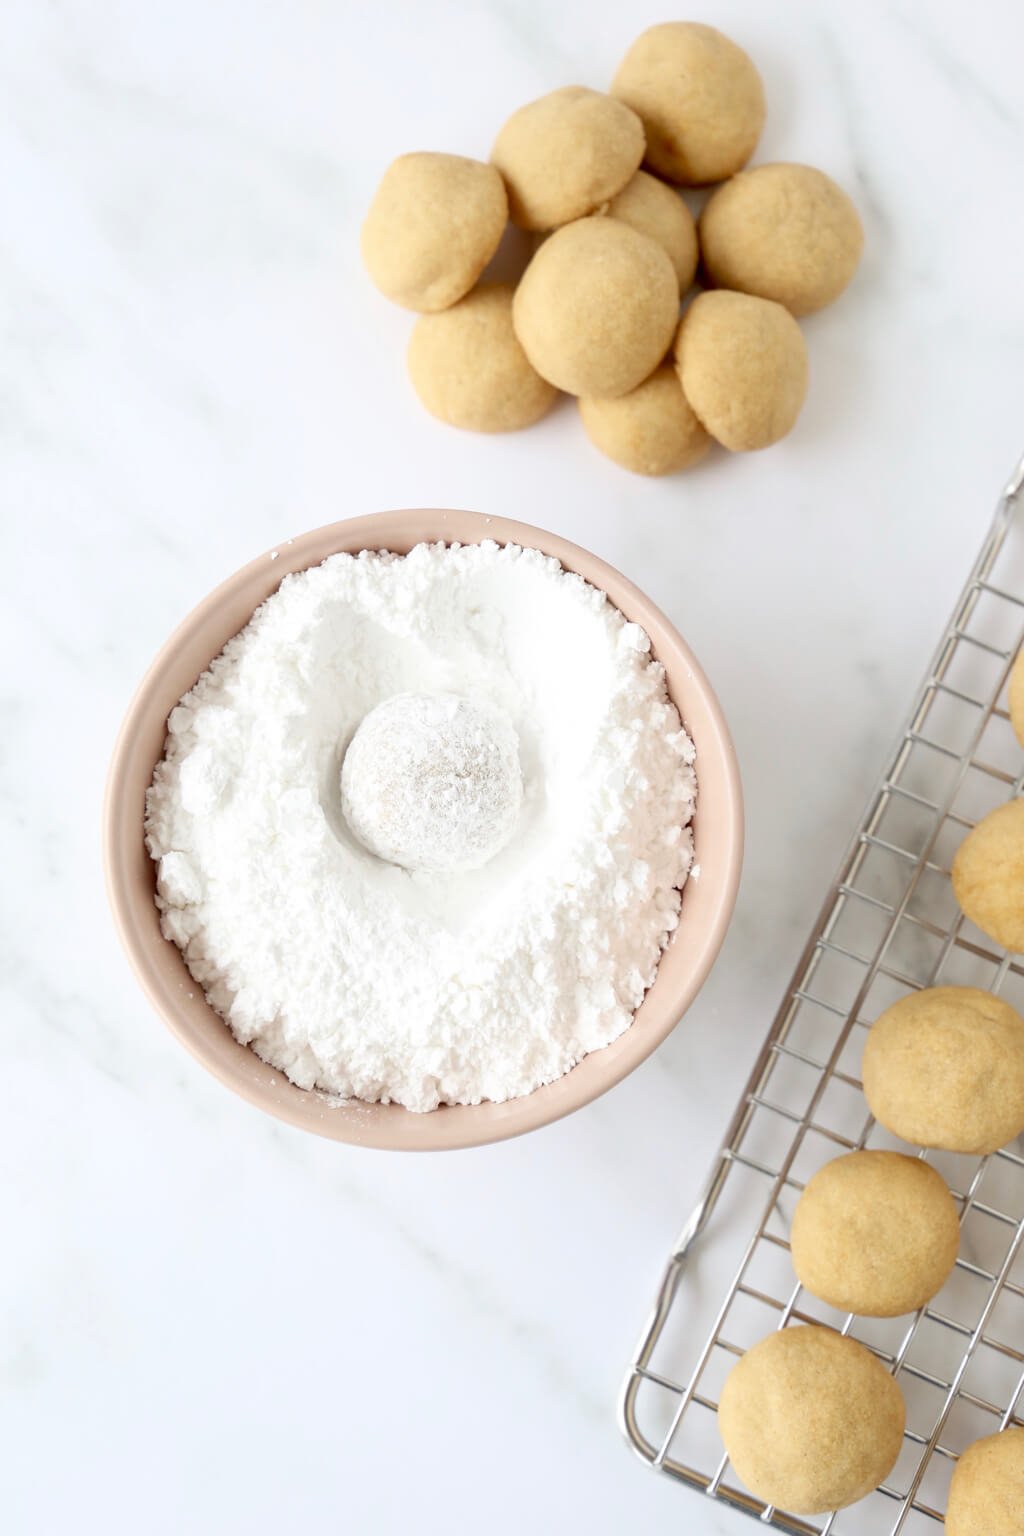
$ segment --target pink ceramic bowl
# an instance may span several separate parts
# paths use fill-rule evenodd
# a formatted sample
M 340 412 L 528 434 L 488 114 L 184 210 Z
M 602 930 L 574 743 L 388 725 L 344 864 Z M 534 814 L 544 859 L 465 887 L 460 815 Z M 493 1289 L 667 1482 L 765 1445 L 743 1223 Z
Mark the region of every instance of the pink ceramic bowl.
M 525 524 L 465 511 L 403 510 L 358 518 L 315 530 L 251 562 L 218 587 L 185 619 L 159 652 L 136 691 L 116 743 L 106 788 L 103 836 L 108 895 L 120 936 L 143 990 L 172 1032 L 211 1073 L 250 1102 L 296 1126 L 337 1140 L 390 1149 L 438 1149 L 471 1146 L 510 1137 L 549 1123 L 593 1100 L 631 1072 L 664 1040 L 697 995 L 720 948 L 733 910 L 740 872 L 743 836 L 741 785 L 735 753 L 720 706 L 703 672 L 682 638 L 650 600 L 612 567 L 562 538 Z M 623 613 L 646 630 L 667 673 L 668 687 L 697 748 L 698 805 L 694 828 L 700 875 L 685 886 L 680 926 L 664 953 L 656 978 L 628 1030 L 608 1047 L 592 1053 L 558 1081 L 508 1103 L 442 1107 L 422 1115 L 399 1106 L 331 1101 L 323 1094 L 298 1088 L 235 1039 L 192 979 L 176 946 L 162 936 L 154 902 L 155 870 L 143 844 L 144 799 L 163 747 L 168 713 L 287 573 L 316 565 L 333 552 L 387 549 L 402 554 L 421 541 L 478 542 L 486 539 L 537 547 L 606 592 Z

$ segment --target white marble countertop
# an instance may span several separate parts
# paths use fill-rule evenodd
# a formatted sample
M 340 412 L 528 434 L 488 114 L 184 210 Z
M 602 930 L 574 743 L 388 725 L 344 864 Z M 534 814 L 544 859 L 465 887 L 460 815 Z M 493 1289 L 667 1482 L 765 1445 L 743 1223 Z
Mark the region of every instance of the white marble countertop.
M 5 546 L 2 633 L 18 660 L 3 689 L 5 1092 L 0 1430 L 5 1531 L 265 1536 L 302 1527 L 392 1534 L 412 1530 L 741 1532 L 746 1523 L 645 1470 L 624 1447 L 613 1420 L 617 1387 L 666 1251 L 694 1195 L 830 874 L 1024 438 L 1024 336 L 1021 60 L 1024 13 L 1009 1 L 845 6 L 727 0 L 703 12 L 749 48 L 766 78 L 770 119 L 758 156 L 819 162 L 853 192 L 868 228 L 864 267 L 844 300 L 807 324 L 813 389 L 798 430 L 778 448 L 660 483 L 631 478 L 591 452 L 568 405 L 532 432 L 494 441 L 446 431 L 422 414 L 403 379 L 408 318 L 374 294 L 359 268 L 356 231 L 379 170 L 398 151 L 429 147 L 483 155 L 507 112 L 567 80 L 603 85 L 632 35 L 665 10 L 646 3 L 262 3 L 12 4 L 0 16 L 0 488 Z M 238 1102 L 193 1064 L 149 1012 L 118 948 L 103 901 L 96 829 L 106 758 L 131 689 L 169 628 L 223 575 L 284 536 L 351 513 L 435 503 L 532 519 L 591 547 L 627 572 L 669 612 L 703 659 L 731 719 L 745 774 L 750 842 L 737 918 L 712 980 L 668 1045 L 608 1098 L 543 1133 L 479 1151 L 423 1158 L 364 1152 L 303 1136 Z

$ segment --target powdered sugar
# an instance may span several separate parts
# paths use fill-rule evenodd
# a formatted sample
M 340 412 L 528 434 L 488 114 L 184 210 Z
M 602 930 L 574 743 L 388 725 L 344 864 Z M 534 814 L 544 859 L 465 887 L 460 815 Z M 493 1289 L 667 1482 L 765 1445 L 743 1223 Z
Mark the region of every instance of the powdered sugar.
M 408 555 L 341 555 L 285 580 L 171 714 L 167 745 L 146 802 L 148 845 L 157 862 L 162 927 L 235 1035 L 301 1085 L 347 1097 L 400 1102 L 413 1109 L 515 1097 L 557 1077 L 627 1028 L 679 916 L 680 890 L 692 857 L 693 753 L 643 633 L 592 587 L 536 551 L 487 543 L 477 546 L 420 546 Z M 354 837 L 342 812 L 339 777 L 345 750 L 363 719 L 380 702 L 402 693 L 448 693 L 503 713 L 518 736 L 523 801 L 510 840 L 483 867 L 451 873 L 412 872 L 376 858 Z

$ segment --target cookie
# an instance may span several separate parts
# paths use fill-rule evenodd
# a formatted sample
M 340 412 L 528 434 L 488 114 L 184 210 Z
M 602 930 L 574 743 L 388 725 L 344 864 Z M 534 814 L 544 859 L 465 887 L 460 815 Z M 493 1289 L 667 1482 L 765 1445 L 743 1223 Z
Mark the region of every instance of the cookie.
M 965 916 L 997 943 L 1014 952 L 1024 952 L 1024 799 L 1016 799 L 998 807 L 977 824 L 960 845 L 953 860 L 952 879 L 954 893 Z
M 421 316 L 412 330 L 407 355 L 408 373 L 418 396 L 430 414 L 451 425 L 479 432 L 504 432 L 528 426 L 544 415 L 557 398 L 557 391 L 534 370 L 516 336 L 512 324 L 513 288 L 506 284 L 482 284 L 457 304 L 441 313 Z
M 507 199 L 501 177 L 493 167 L 461 156 L 424 152 L 404 155 L 392 162 L 382 178 L 361 230 L 361 251 L 366 270 L 377 288 L 388 298 L 410 310 L 435 313 L 455 303 L 471 289 L 498 246 L 507 222 Z
M 823 1327 L 798 1325 L 770 1335 L 751 1348 L 734 1366 L 722 1388 L 718 1413 L 720 1433 L 737 1476 L 757 1498 L 795 1514 L 817 1514 L 847 1506 L 864 1497 L 886 1479 L 901 1450 L 906 1410 L 899 1387 L 877 1358 L 859 1343 Z
M 974 1442 L 959 1458 L 951 1481 L 945 1518 L 945 1536 L 1021 1536 L 1024 1531 L 1024 1428 L 1012 1427 Z
M 608 95 L 580 86 L 564 86 L 520 108 L 502 125 L 490 157 L 506 184 L 512 221 L 526 230 L 546 231 L 588 214 L 619 193 L 640 166 L 645 146 L 643 128 L 638 116 L 627 106 Z
M 685 398 L 674 370 L 670 365 L 663 365 L 634 389 L 623 395 L 609 400 L 579 399 L 579 411 L 588 439 L 603 453 L 624 468 L 648 476 L 663 476 L 688 467 L 704 457 L 712 441 L 697 419 Z
M 987 992 L 969 987 L 940 986 L 913 992 L 888 1007 L 873 1024 L 865 1045 L 862 1067 L 864 1091 L 872 1114 L 886 1129 L 915 1145 L 984 1156 L 1001 1148 L 1024 1130 L 1024 1020 L 1010 1004 Z
M 695 277 L 699 255 L 696 224 L 688 208 L 678 193 L 661 181 L 640 170 L 607 205 L 607 214 L 629 225 L 662 245 L 674 266 L 681 294 L 689 289 Z
M 701 213 L 699 228 L 701 252 L 706 275 L 713 286 L 740 291 L 782 303 L 793 315 L 806 315 L 832 302 L 846 288 L 859 263 L 863 245 L 863 229 L 856 209 L 843 190 L 823 172 L 800 164 L 768 164 L 738 174 L 714 192 Z
M 953 1267 L 958 1252 L 960 1231 L 956 1204 L 939 1172 L 921 1160 L 891 1151 L 859 1150 L 826 1163 L 809 1181 L 796 1206 L 791 1231 L 792 1262 L 798 1279 L 810 1293 L 840 1311 L 875 1317 L 893 1317 L 920 1309 L 940 1291 Z
M 611 87 L 612 94 L 633 109 L 641 118 L 647 142 L 646 162 L 658 175 L 687 186 L 720 181 L 738 171 L 749 159 L 759 139 L 765 116 L 764 92 L 760 76 L 747 54 L 712 26 L 690 22 L 668 22 L 651 27 L 637 38 L 622 60 Z
M 673 266 L 661 245 L 618 220 L 597 216 L 576 221 L 556 230 L 536 251 L 516 290 L 512 312 L 516 333 L 533 367 L 555 387 L 579 396 L 609 398 L 625 394 L 647 377 L 662 360 L 670 344 L 678 313 L 679 289 Z
M 685 396 L 708 433 L 732 452 L 764 448 L 784 437 L 794 426 L 807 393 L 807 350 L 796 322 L 784 307 L 768 300 L 722 290 L 700 294 L 690 305 L 679 326 L 673 353 Z

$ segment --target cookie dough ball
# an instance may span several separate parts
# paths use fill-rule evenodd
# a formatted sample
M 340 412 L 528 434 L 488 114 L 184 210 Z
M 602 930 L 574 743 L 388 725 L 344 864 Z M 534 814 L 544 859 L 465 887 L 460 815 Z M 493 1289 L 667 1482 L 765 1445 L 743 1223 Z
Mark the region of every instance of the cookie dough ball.
M 955 896 L 966 917 L 997 943 L 1014 952 L 1024 952 L 1024 799 L 1018 798 L 998 807 L 977 824 L 960 845 L 953 860 L 952 883 Z
M 663 476 L 688 467 L 703 457 L 710 445 L 710 440 L 685 398 L 674 370 L 670 365 L 663 365 L 635 389 L 614 399 L 580 399 L 579 409 L 584 428 L 593 445 L 625 469 L 648 476 Z
M 950 1485 L 944 1529 L 947 1536 L 1020 1536 L 1024 1529 L 1024 1428 L 1014 1427 L 976 1441 L 960 1456 Z
M 860 1150 L 826 1163 L 809 1181 L 794 1211 L 791 1233 L 792 1261 L 799 1281 L 812 1294 L 838 1310 L 873 1317 L 892 1317 L 918 1310 L 940 1291 L 954 1265 L 960 1243 L 957 1205 L 937 1170 L 916 1158 L 889 1151 Z
M 661 181 L 640 170 L 609 203 L 606 210 L 608 214 L 653 239 L 665 249 L 675 269 L 681 294 L 688 290 L 695 277 L 699 255 L 696 224 L 689 210 L 678 193 Z
M 386 170 L 362 227 L 361 247 L 364 264 L 373 283 L 388 298 L 409 309 L 427 313 L 443 310 L 467 294 L 494 253 L 507 223 L 507 198 L 501 178 L 493 166 L 459 156 L 427 152 L 402 155 Z
M 519 284 L 513 304 L 514 329 L 533 367 L 554 386 L 578 396 L 609 398 L 622 395 L 644 380 L 664 358 L 672 339 L 678 313 L 679 291 L 673 265 L 660 244 L 615 219 L 592 217 L 576 221 L 554 232 L 537 250 Z
M 445 873 L 482 867 L 511 839 L 523 801 L 518 736 L 509 718 L 498 707 L 445 693 L 403 693 L 384 700 L 362 720 L 346 751 L 341 772 L 342 811 L 353 834 L 373 855 L 409 870 Z
M 914 1145 L 985 1156 L 1004 1146 L 1024 1130 L 1024 1021 L 1010 1004 L 985 991 L 968 987 L 940 986 L 911 993 L 886 1009 L 872 1026 L 865 1046 L 862 1068 L 863 1087 L 872 1114 L 889 1131 Z
M 658 175 L 685 185 L 698 185 L 723 180 L 745 166 L 757 144 L 764 123 L 765 105 L 762 80 L 747 54 L 714 27 L 692 22 L 668 22 L 651 27 L 637 38 L 622 61 L 612 85 L 612 94 L 630 107 L 641 117 L 647 141 L 646 161 Z
M 483 284 L 453 307 L 439 314 L 421 316 L 412 330 L 407 355 L 408 374 L 422 403 L 431 414 L 450 425 L 481 432 L 503 432 L 528 426 L 543 416 L 555 400 L 558 392 L 534 370 L 516 336 L 512 324 L 513 288 L 504 284 Z
M 1022 649 L 1015 662 L 1009 679 L 1008 706 L 1012 727 L 1019 742 L 1024 746 L 1024 649 Z
M 612 97 L 581 86 L 570 86 L 554 91 L 519 109 L 501 128 L 492 151 L 491 161 L 505 180 L 512 221 L 526 230 L 547 230 L 589 214 L 620 191 L 640 165 L 645 150 L 643 127 L 635 112 Z
M 876 1488 L 888 1476 L 900 1452 L 905 1420 L 903 1394 L 878 1359 L 859 1343 L 823 1327 L 797 1325 L 769 1335 L 747 1352 L 730 1372 L 721 1394 L 718 1418 L 722 1438 L 735 1471 L 749 1490 L 764 1501 L 796 1514 L 817 1514 L 852 1504 Z
M 679 327 L 674 349 L 676 365 L 685 396 L 709 434 L 731 451 L 748 451 L 767 447 L 785 436 L 795 424 L 806 394 L 808 366 L 806 348 L 799 327 L 785 308 L 771 301 L 722 290 L 700 294 L 689 307 Z
M 823 172 L 800 164 L 768 164 L 737 175 L 711 195 L 700 217 L 700 244 L 705 270 L 713 286 L 745 292 L 782 303 L 793 315 L 804 315 L 825 307 L 845 289 L 857 268 L 863 245 L 863 229 L 856 209 L 842 189 Z

